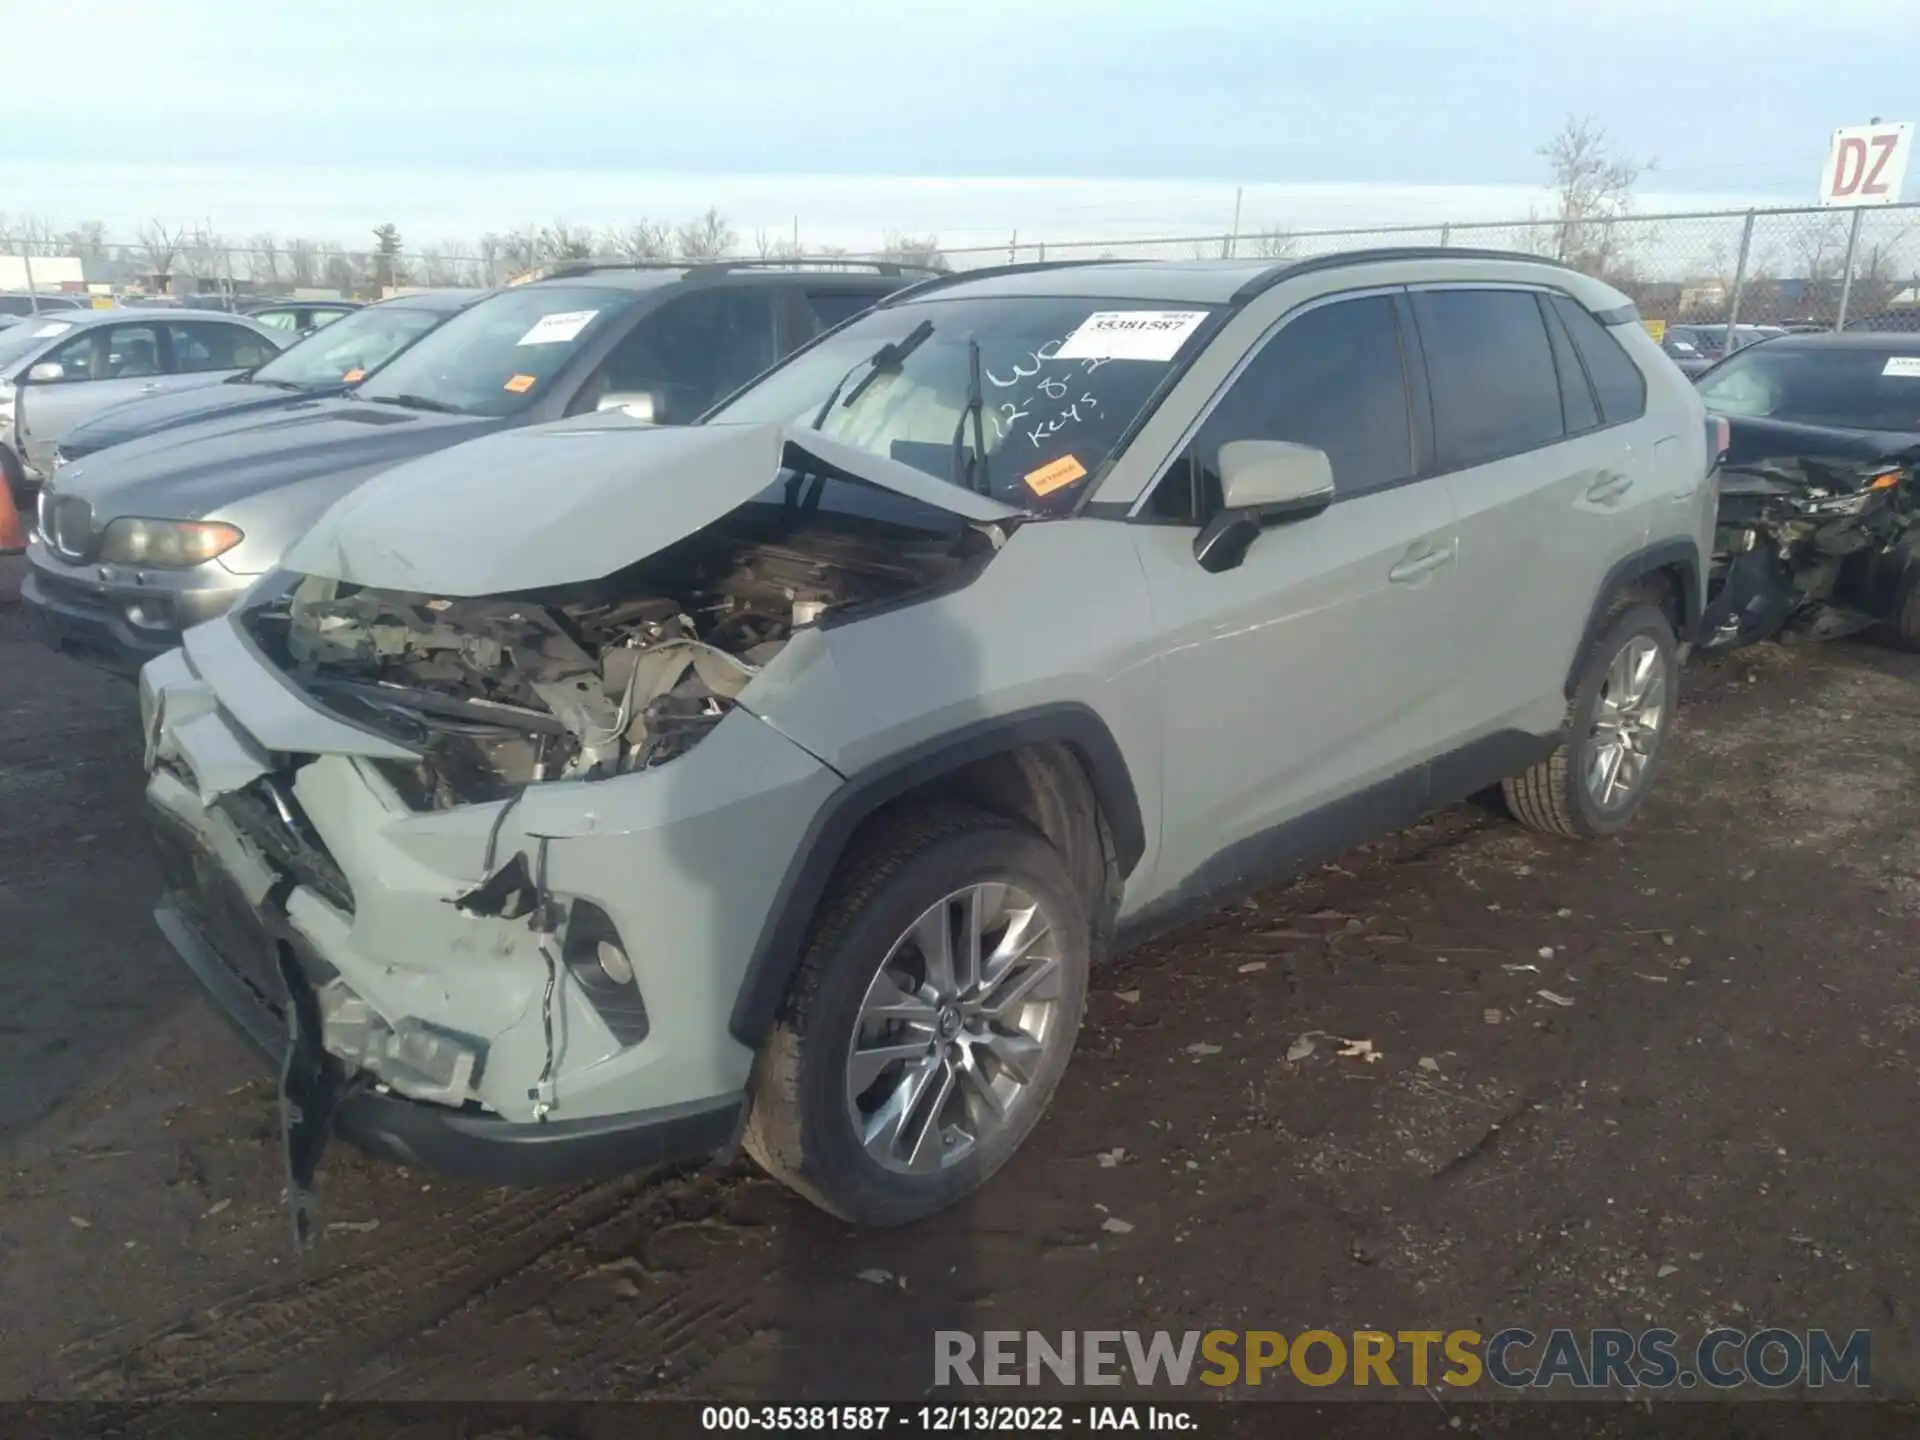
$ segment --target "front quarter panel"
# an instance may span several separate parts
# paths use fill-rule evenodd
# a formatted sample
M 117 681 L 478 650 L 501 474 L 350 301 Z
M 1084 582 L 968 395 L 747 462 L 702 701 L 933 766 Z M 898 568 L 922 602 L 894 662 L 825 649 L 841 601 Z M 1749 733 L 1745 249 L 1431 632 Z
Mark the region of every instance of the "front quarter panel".
M 800 631 L 779 658 L 742 696 L 742 704 L 842 775 L 854 780 L 891 760 L 1000 719 L 1052 706 L 1081 705 L 1097 716 L 1115 741 L 1140 810 L 1145 848 L 1132 876 L 1150 874 L 1159 832 L 1160 700 L 1151 685 L 1153 622 L 1137 554 L 1124 523 L 1078 519 L 1031 523 L 1017 530 L 979 576 L 964 588 L 866 618 Z

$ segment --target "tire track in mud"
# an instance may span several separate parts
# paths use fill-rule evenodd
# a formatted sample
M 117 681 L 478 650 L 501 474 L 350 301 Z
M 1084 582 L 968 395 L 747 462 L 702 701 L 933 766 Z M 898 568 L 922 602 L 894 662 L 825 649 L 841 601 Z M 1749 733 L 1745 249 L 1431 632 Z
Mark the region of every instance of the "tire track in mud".
M 656 1183 L 635 1204 L 580 1228 L 526 1264 L 471 1293 L 462 1305 L 393 1344 L 345 1379 L 338 1398 L 354 1401 L 417 1394 L 534 1398 L 565 1391 L 619 1399 L 653 1390 L 668 1375 L 678 1382 L 766 1326 L 754 1306 L 775 1263 L 770 1220 L 752 1214 L 752 1201 L 769 1196 L 778 1207 L 792 1204 L 773 1182 L 737 1166 Z M 697 1255 L 674 1258 L 661 1252 L 689 1237 L 701 1241 Z
M 560 1190 L 498 1191 L 454 1221 L 423 1235 L 418 1225 L 395 1229 L 394 1241 L 316 1278 L 263 1287 L 174 1324 L 78 1371 L 64 1387 L 74 1400 L 162 1402 L 244 1392 L 251 1398 L 299 1398 L 318 1393 L 328 1376 L 357 1362 L 369 1350 L 432 1325 L 505 1277 L 568 1244 L 568 1238 L 628 1209 L 648 1181 L 642 1176 Z

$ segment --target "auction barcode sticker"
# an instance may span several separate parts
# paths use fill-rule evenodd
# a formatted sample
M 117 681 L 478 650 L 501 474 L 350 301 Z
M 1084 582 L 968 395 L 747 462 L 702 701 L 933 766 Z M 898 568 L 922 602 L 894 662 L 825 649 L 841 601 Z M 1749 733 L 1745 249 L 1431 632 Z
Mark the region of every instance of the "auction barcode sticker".
M 1206 311 L 1156 311 L 1137 310 L 1092 312 L 1055 353 L 1055 359 L 1112 359 L 1170 361 L 1190 334 L 1206 319 Z
M 1920 377 L 1920 357 L 1894 356 L 1887 360 L 1882 372 L 1883 376 Z
M 577 337 L 599 312 L 595 309 L 552 313 L 541 316 L 536 322 L 515 344 L 521 346 L 568 342 Z

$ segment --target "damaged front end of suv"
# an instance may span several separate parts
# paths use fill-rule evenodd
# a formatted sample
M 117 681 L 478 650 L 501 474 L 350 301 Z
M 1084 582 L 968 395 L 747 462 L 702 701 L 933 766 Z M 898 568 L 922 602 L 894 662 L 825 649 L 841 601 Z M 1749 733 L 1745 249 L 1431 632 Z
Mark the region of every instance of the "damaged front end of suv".
M 1721 476 L 1719 513 L 1707 604 L 1700 627 L 1698 649 L 1709 652 L 1730 650 L 1771 638 L 1809 641 L 1851 634 L 1892 618 L 1897 605 L 1892 576 L 1913 544 L 1920 507 L 1916 476 L 1920 474 L 1920 447 L 1902 454 L 1874 460 L 1804 457 L 1758 460 L 1727 467 Z
M 313 1171 L 332 1132 L 401 1162 L 505 1181 L 603 1174 L 721 1148 L 734 1137 L 753 1054 L 743 1043 L 675 1017 L 725 1010 L 793 853 L 840 775 L 757 713 L 755 684 L 833 687 L 831 627 L 967 583 L 1002 545 L 1019 512 L 819 437 L 765 425 L 656 430 L 598 420 L 590 425 L 512 432 L 395 470 L 348 498 L 288 554 L 289 570 L 142 672 L 150 801 L 170 881 L 160 925 L 230 1015 L 283 1065 L 288 1196 L 303 1240 Z M 517 503 L 526 517 L 517 544 L 482 543 L 488 507 Z M 824 478 L 880 504 L 820 505 Z M 733 968 L 683 963 L 687 956 L 740 956 Z

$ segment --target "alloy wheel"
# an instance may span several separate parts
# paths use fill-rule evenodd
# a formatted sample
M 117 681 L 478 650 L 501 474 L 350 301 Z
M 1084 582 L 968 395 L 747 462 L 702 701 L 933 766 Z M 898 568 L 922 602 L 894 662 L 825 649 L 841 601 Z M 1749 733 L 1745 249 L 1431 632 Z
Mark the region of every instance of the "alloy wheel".
M 960 1162 L 1034 1102 L 1035 1082 L 1055 1049 L 1073 1039 L 1062 1014 L 1063 974 L 1057 928 L 1034 897 L 1010 883 L 979 883 L 957 890 L 929 907 L 892 945 L 863 997 L 846 1067 L 846 1112 L 861 1146 L 883 1168 L 905 1174 L 929 1174 Z
M 1588 740 L 1585 780 L 1590 797 L 1603 809 L 1616 809 L 1632 800 L 1645 777 L 1667 720 L 1668 667 L 1660 646 L 1646 635 L 1636 635 L 1623 646 L 1610 664 L 1603 683 Z

